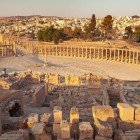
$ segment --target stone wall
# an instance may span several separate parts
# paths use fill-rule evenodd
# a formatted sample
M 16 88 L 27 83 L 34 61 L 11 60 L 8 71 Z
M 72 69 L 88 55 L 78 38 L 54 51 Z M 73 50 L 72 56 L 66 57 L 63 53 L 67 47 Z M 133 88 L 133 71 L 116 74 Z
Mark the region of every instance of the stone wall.
M 33 95 L 33 106 L 36 107 L 41 107 L 43 104 L 45 100 L 46 94 L 47 92 L 45 84 L 42 84 L 39 86 L 38 87 L 35 91 Z
M 56 85 L 60 84 L 60 75 L 58 74 L 46 74 L 45 77 L 45 82 L 48 83 Z

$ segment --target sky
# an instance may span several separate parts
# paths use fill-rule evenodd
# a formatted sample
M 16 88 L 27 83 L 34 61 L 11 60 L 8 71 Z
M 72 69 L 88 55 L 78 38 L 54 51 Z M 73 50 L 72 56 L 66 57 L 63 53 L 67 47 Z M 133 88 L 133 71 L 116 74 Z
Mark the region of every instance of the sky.
M 126 16 L 139 15 L 140 17 L 140 0 L 0 0 L 0 15 L 1 17 L 6 16 L 23 16 L 34 15 L 51 16 L 70 17 L 78 17 L 76 18 L 83 17 L 91 17 L 91 16 L 93 13 L 97 15 L 95 16 L 102 17 L 103 17 L 109 14 L 113 15 L 114 16 Z

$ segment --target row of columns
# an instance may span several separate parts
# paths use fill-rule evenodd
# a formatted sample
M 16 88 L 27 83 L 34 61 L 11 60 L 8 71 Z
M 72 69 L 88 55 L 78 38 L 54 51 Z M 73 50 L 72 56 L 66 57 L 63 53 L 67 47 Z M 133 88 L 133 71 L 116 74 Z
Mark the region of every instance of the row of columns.
M 82 58 L 91 59 L 100 59 L 116 61 L 121 62 L 136 64 L 140 64 L 140 51 L 137 51 L 125 49 L 107 48 L 103 48 L 85 47 L 81 46 L 77 47 L 73 46 L 64 46 L 66 47 L 58 46 L 47 46 L 44 44 L 37 43 L 37 42 L 28 41 L 26 42 L 20 42 L 21 44 L 28 52 L 32 53 L 36 53 L 40 55 L 45 55 L 45 57 L 46 59 L 48 55 L 55 56 L 72 57 Z
M 46 47 L 46 50 L 47 54 L 45 55 L 58 56 L 75 57 L 81 58 L 94 59 L 99 59 L 110 60 L 114 61 L 130 63 L 135 64 L 140 64 L 140 52 L 138 51 L 123 49 L 117 49 L 101 48 L 95 48 L 81 47 L 62 47 L 56 46 L 54 47 Z M 41 47 L 40 49 L 42 49 Z
M 0 55 L 1 57 L 8 56 L 12 56 L 14 53 L 15 52 L 14 47 L 13 45 L 1 45 L 0 48 Z

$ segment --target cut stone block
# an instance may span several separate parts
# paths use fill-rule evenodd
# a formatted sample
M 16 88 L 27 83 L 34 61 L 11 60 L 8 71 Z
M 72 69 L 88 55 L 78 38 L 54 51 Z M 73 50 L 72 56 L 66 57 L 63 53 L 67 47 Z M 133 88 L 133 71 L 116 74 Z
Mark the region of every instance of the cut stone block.
M 40 120 L 41 122 L 48 123 L 51 116 L 51 114 L 49 113 L 44 113 L 44 114 L 39 117 L 41 117 Z
M 66 120 L 62 120 L 64 121 L 61 121 L 60 127 L 61 131 L 61 139 L 70 139 L 71 138 L 70 133 L 70 125 Z
M 29 128 L 33 128 L 35 123 L 39 122 L 39 117 L 37 113 L 31 113 L 28 118 L 27 123 L 27 124 Z
M 112 140 L 112 138 L 103 137 L 98 135 L 95 137 L 95 140 Z
M 61 123 L 62 119 L 62 108 L 57 106 L 55 106 L 53 111 L 54 117 L 54 123 Z
M 31 132 L 35 135 L 39 135 L 43 134 L 45 126 L 45 123 L 41 123 L 43 122 L 39 123 L 35 123 L 34 127 L 31 129 Z
M 113 134 L 113 129 L 111 124 L 109 123 L 108 123 L 101 121 L 96 120 L 94 123 L 97 134 L 103 137 L 106 137 L 111 138 Z
M 140 129 L 140 121 L 123 121 L 119 119 L 118 120 L 117 124 L 118 122 L 118 128 L 124 131 L 127 131 L 136 129 Z
M 93 136 L 93 129 L 89 122 L 81 122 L 79 125 L 79 140 L 90 139 L 91 138 L 92 140 Z
M 22 131 L 11 131 L 6 133 L 5 133 L 0 136 L 0 140 L 26 140 L 24 139 L 29 140 L 29 135 L 26 137 Z
M 39 122 L 39 117 L 37 113 L 31 113 L 28 118 L 28 121 L 37 122 Z
M 105 106 L 94 106 L 92 109 L 93 116 L 94 120 L 98 119 L 102 121 L 109 122 L 110 122 L 114 121 L 115 117 L 115 115 L 114 111 L 112 107 L 108 105 L 103 105 Z
M 136 121 L 140 121 L 140 104 L 133 104 L 133 106 L 135 110 L 135 116 L 134 117 Z
M 123 103 L 119 103 L 118 102 L 117 107 L 119 111 L 119 116 L 121 120 L 126 121 L 130 121 L 134 120 L 134 108 L 128 104 Z
M 70 116 L 70 123 L 78 123 L 79 121 L 79 115 L 78 108 L 74 107 L 72 109 L 71 107 Z
M 61 135 L 60 124 L 55 124 L 54 122 L 53 127 L 53 134 L 57 136 L 57 138 L 60 138 Z

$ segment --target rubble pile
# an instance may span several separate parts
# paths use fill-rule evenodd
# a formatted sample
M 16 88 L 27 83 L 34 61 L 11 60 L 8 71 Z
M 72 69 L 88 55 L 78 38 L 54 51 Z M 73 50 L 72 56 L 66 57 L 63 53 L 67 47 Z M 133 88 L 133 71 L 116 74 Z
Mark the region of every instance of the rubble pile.
M 85 87 L 63 87 L 65 88 L 58 89 L 58 93 L 57 90 L 55 93 L 59 96 L 58 99 L 54 100 L 50 102 L 50 107 L 53 108 L 55 106 L 61 106 L 65 115 L 68 115 L 69 113 L 68 109 L 69 111 L 73 106 L 77 107 L 79 111 L 81 116 L 91 116 L 92 114 L 91 115 L 91 110 L 92 106 L 98 105 L 102 105 L 104 100 L 104 98 L 102 97 L 104 97 L 102 92 L 100 92 L 96 94 L 89 95 L 88 93 L 88 89 Z

